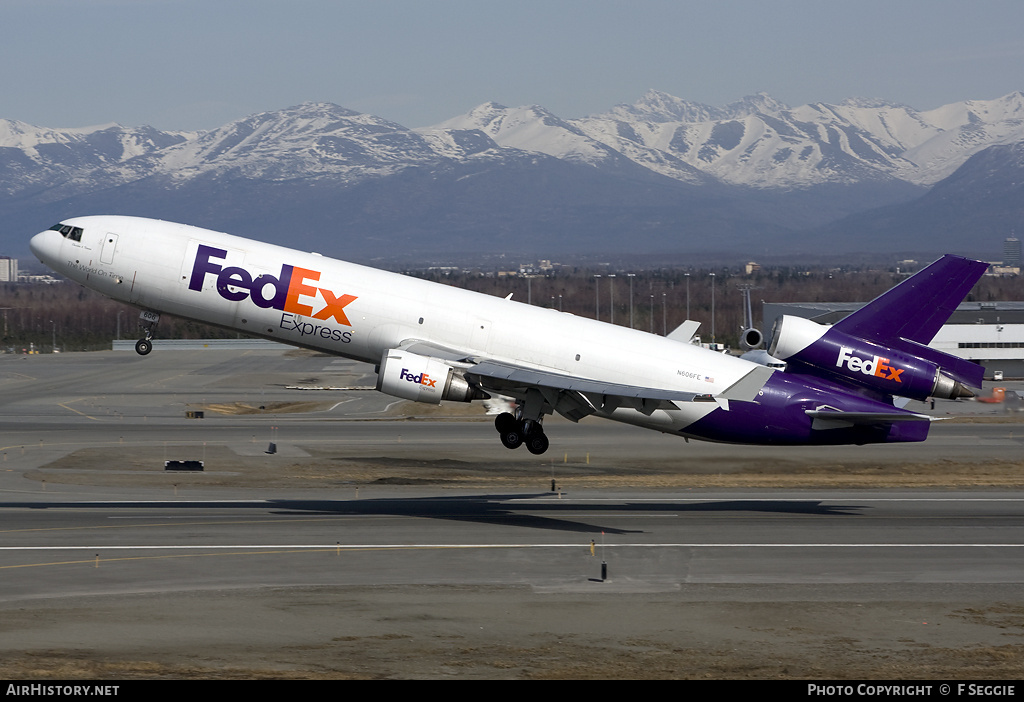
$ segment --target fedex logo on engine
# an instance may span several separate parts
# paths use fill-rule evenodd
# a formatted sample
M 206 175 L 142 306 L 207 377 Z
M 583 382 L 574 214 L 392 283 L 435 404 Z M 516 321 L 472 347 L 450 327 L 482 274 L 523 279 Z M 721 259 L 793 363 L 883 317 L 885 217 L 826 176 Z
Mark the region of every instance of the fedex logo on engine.
M 866 360 L 854 355 L 853 349 L 842 346 L 835 366 L 841 367 L 845 364 L 846 368 L 853 372 L 859 372 L 863 374 L 902 383 L 900 376 L 904 370 L 889 365 L 889 359 L 880 357 L 876 355 Z
M 191 291 L 202 291 L 207 273 L 217 276 L 217 291 L 220 296 L 231 301 L 239 301 L 249 297 L 257 307 L 282 311 L 326 321 L 332 318 L 342 325 L 352 326 L 343 308 L 358 298 L 352 295 L 336 296 L 333 291 L 310 284 L 320 281 L 321 272 L 282 264 L 279 276 L 264 274 L 254 277 L 244 268 L 235 266 L 223 267 L 213 259 L 225 260 L 228 254 L 226 250 L 199 244 L 188 287 Z M 307 298 L 314 304 L 319 297 L 324 305 L 314 314 L 312 305 L 302 301 Z
M 404 379 L 411 382 L 433 388 L 436 388 L 437 379 L 431 379 L 428 374 L 424 373 L 412 375 L 407 368 L 403 368 L 399 376 L 399 379 Z

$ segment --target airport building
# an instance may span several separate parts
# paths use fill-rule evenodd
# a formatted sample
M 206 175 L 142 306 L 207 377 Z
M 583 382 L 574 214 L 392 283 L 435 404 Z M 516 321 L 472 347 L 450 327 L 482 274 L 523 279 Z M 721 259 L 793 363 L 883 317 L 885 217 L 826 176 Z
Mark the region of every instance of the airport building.
M 1021 243 L 1019 239 L 1015 237 L 1011 237 L 1004 240 L 1003 259 L 1003 265 L 1009 267 L 1015 267 L 1019 268 L 1021 265 Z
M 16 282 L 18 279 L 18 263 L 17 259 L 12 258 L 5 256 L 0 256 L 0 282 Z
M 965 302 L 960 304 L 947 323 L 940 329 L 930 347 L 985 365 L 987 379 L 991 379 L 998 370 L 1007 378 L 1024 378 L 1024 302 Z M 771 343 L 772 329 L 776 320 L 784 314 L 807 318 L 823 324 L 833 324 L 867 303 L 821 303 L 813 302 L 767 303 L 763 305 L 764 328 L 767 344 Z

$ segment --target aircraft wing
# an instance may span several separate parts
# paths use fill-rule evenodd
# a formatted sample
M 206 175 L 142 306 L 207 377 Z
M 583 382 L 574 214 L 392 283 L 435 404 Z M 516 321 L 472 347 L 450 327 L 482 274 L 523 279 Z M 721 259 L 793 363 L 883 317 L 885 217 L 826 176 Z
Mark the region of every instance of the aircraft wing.
M 609 395 L 623 398 L 689 402 L 702 395 L 696 393 L 621 384 L 582 378 L 492 361 L 483 361 L 469 369 L 468 373 L 483 378 L 528 386 L 547 387 L 559 390 L 575 391 L 588 394 Z
M 728 409 L 728 400 L 752 401 L 774 370 L 759 365 L 723 392 L 715 395 L 662 388 L 632 385 L 579 377 L 502 361 L 478 358 L 455 349 L 441 347 L 433 343 L 419 340 L 408 340 L 400 346 L 404 350 L 466 364 L 465 373 L 467 379 L 495 392 L 521 398 L 532 392 L 538 392 L 554 410 L 572 421 L 576 421 L 599 410 L 610 411 L 620 407 L 633 408 L 649 416 L 657 409 L 677 410 L 676 402 L 717 402 L 723 409 Z
M 599 410 L 609 411 L 619 407 L 631 407 L 649 416 L 657 409 L 676 410 L 673 401 L 688 402 L 695 401 L 700 396 L 695 393 L 627 385 L 591 379 L 587 379 L 490 360 L 483 360 L 465 371 L 467 378 L 473 380 L 486 388 L 517 397 L 523 397 L 532 392 L 538 392 L 554 410 L 572 421 L 576 421 Z

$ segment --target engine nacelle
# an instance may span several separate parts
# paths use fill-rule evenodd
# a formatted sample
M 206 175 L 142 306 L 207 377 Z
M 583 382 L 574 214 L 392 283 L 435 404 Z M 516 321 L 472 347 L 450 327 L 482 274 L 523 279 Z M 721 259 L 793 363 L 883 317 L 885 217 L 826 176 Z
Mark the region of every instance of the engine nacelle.
M 852 336 L 837 329 L 821 325 L 807 319 L 787 315 L 779 319 L 775 326 L 769 355 L 787 362 L 794 371 L 800 365 L 809 366 L 822 374 L 837 376 L 887 394 L 921 400 L 931 397 L 954 399 L 961 397 L 972 397 L 973 393 L 959 381 L 943 373 L 937 364 L 918 356 Z
M 741 332 L 740 341 L 741 346 L 747 350 L 751 350 L 760 348 L 764 341 L 763 334 L 757 329 L 753 327 L 746 329 Z
M 426 403 L 439 404 L 444 400 L 467 402 L 477 399 L 485 399 L 489 396 L 468 382 L 461 371 L 441 360 L 395 349 L 389 349 L 383 354 L 378 373 L 377 390 L 399 398 Z

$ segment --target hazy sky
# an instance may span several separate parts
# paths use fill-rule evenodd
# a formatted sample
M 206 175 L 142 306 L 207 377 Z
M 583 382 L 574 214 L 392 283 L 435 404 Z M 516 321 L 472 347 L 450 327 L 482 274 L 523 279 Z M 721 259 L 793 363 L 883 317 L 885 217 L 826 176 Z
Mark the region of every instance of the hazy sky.
M 1024 3 L 1019 0 L 845 0 L 700 0 L 360 0 L 0 0 L 0 117 L 51 127 L 85 126 L 109 122 L 172 129 L 209 129 L 252 113 L 283 108 L 306 101 L 328 101 L 414 127 L 432 125 L 491 100 L 510 106 L 538 103 L 564 118 L 580 117 L 637 100 L 649 87 L 717 107 L 762 90 L 791 105 L 837 101 L 850 96 L 877 97 L 926 109 L 965 99 L 990 99 L 1024 88 Z

